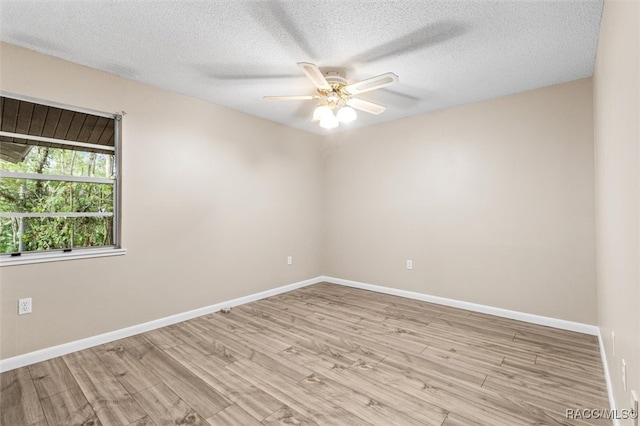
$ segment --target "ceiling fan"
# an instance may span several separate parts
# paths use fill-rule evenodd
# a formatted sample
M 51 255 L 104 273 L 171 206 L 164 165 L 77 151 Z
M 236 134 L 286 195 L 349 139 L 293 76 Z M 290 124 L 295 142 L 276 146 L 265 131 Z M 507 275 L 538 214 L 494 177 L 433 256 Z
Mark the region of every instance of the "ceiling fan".
M 311 95 L 279 96 L 265 96 L 264 99 L 271 100 L 320 100 L 314 111 L 312 121 L 319 121 L 319 125 L 324 128 L 331 129 L 337 127 L 340 122 L 345 123 L 355 120 L 357 116 L 355 109 L 377 115 L 385 111 L 386 107 L 372 102 L 356 98 L 354 96 L 365 92 L 381 88 L 398 81 L 398 76 L 391 72 L 379 75 L 368 79 L 353 83 L 348 83 L 344 75 L 337 71 L 330 71 L 323 73 L 315 64 L 299 61 L 298 65 L 315 87 L 317 94 Z M 333 114 L 335 109 L 337 113 Z

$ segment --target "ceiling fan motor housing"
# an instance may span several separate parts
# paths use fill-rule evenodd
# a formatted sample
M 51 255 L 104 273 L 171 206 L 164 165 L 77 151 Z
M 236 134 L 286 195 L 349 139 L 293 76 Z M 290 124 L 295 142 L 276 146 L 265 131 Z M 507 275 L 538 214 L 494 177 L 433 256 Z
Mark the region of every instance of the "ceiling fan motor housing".
M 343 88 L 348 84 L 343 72 L 331 70 L 323 72 L 324 77 L 333 90 L 317 89 L 317 92 L 325 99 L 328 104 L 332 108 L 345 103 L 351 95 Z

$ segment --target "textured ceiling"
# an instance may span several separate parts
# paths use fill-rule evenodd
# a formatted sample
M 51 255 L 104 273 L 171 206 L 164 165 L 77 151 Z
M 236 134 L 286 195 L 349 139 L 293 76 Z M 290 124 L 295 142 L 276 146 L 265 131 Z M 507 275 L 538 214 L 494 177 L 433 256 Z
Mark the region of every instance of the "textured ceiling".
M 3 41 L 136 80 L 172 90 L 297 128 L 321 134 L 364 126 L 458 105 L 592 76 L 603 0 L 553 1 L 362 1 L 253 1 L 239 0 L 217 1 L 0 1 L 0 36 Z M 345 72 L 349 81 L 356 81 L 391 71 L 399 76 L 400 83 L 359 96 L 388 107 L 382 115 L 374 116 L 361 111 L 356 122 L 328 131 L 309 121 L 315 101 L 274 102 L 261 99 L 265 95 L 315 94 L 315 90 L 296 65 L 300 61 L 316 63 L 322 70 L 339 69 Z

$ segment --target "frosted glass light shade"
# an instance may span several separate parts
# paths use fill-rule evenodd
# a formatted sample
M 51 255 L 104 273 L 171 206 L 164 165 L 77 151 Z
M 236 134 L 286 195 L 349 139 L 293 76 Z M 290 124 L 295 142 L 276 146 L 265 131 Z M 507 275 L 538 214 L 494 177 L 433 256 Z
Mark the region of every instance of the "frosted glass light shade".
M 319 125 L 323 128 L 328 129 L 332 129 L 338 127 L 339 123 L 338 119 L 334 116 L 332 112 L 330 112 L 330 114 L 325 115 L 320 121 Z
M 340 109 L 337 114 L 337 119 L 342 123 L 348 123 L 354 121 L 357 117 L 356 111 L 352 108 L 348 106 L 345 106 Z
M 330 107 L 326 105 L 320 105 L 315 109 L 313 114 L 312 121 L 320 121 L 325 117 L 330 115 L 333 116 L 333 115 L 332 111 Z

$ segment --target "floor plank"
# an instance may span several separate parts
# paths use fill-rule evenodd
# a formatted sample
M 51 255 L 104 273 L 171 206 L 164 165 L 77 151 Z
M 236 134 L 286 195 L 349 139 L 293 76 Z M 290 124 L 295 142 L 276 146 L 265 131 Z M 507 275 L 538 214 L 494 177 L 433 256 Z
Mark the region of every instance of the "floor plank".
M 312 426 L 317 424 L 301 414 L 297 412 L 289 407 L 285 406 L 263 420 L 262 424 L 269 426 L 288 426 L 292 425 L 301 426 Z
M 138 403 L 145 411 L 153 422 L 158 425 L 184 425 L 203 426 L 207 425 L 206 421 L 200 416 L 165 384 L 160 384 L 141 391 L 133 396 Z
M 76 425 L 97 426 L 102 424 L 85 396 L 78 386 L 69 390 L 57 393 L 54 395 L 41 400 L 42 405 L 48 425 Z
M 222 394 L 235 404 L 258 420 L 261 420 L 282 407 L 282 403 L 269 394 L 221 366 L 210 358 L 188 345 L 180 345 L 172 348 L 168 353 L 175 359 L 183 364 L 215 390 Z
M 231 425 L 254 426 L 261 426 L 262 424 L 253 417 L 236 405 L 231 405 L 213 416 L 207 419 L 208 423 L 213 426 L 226 426 Z
M 93 348 L 94 352 L 106 366 L 114 377 L 122 384 L 127 391 L 133 394 L 142 390 L 160 383 L 160 379 L 147 368 L 122 345 L 118 345 L 107 348 Z
M 189 370 L 166 353 L 150 343 L 140 345 L 131 349 L 132 353 L 148 368 L 152 371 L 202 417 L 206 418 L 210 417 L 231 404 L 229 400 L 209 386 L 204 381 Z
M 317 396 L 296 384 L 249 360 L 241 360 L 226 367 L 241 377 L 257 386 L 315 422 L 321 424 L 342 424 L 367 425 L 365 421 L 321 397 Z
M 50 360 L 34 364 L 28 367 L 39 397 L 42 399 L 79 386 L 62 358 L 58 357 Z
M 386 402 L 379 401 L 367 395 L 367 389 L 354 390 L 354 387 L 347 384 L 343 384 L 315 373 L 313 375 L 301 380 L 300 385 L 306 389 L 314 393 L 352 413 L 372 425 L 388 425 L 392 424 L 415 425 L 424 425 L 421 421 L 412 418 L 399 411 L 395 410 L 387 405 Z
M 20 368 L 0 375 L 0 399 L 2 399 L 2 410 L 0 410 L 1 424 L 12 425 L 28 425 L 35 424 L 44 420 L 44 414 L 34 385 L 29 372 L 28 368 Z
M 63 359 L 101 422 L 106 425 L 113 424 L 128 424 L 144 417 L 145 413 L 117 379 L 111 373 L 94 352 L 91 348 L 63 356 Z

